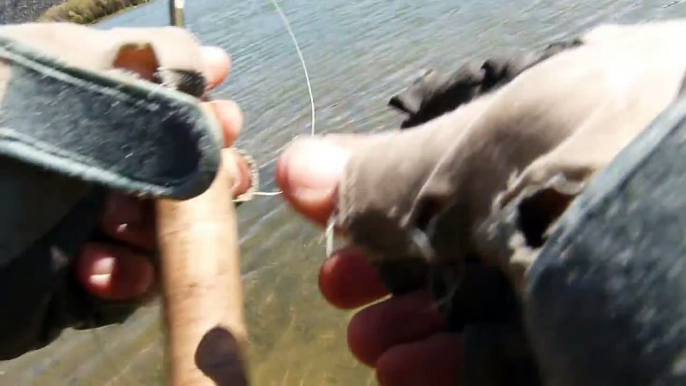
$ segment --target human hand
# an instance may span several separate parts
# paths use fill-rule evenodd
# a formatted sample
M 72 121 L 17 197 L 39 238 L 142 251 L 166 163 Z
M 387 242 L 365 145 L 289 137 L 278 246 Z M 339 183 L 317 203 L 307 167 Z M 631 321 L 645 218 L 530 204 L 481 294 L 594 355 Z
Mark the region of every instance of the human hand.
M 447 333 L 444 319 L 435 308 L 430 294 L 422 290 L 410 294 L 388 298 L 366 308 L 353 317 L 348 328 L 348 342 L 352 353 L 363 363 L 376 369 L 378 381 L 383 386 L 416 385 L 429 384 L 438 386 L 456 384 L 460 370 L 461 340 L 460 335 Z M 297 142 L 281 156 L 277 170 L 277 180 L 289 202 L 302 214 L 323 226 L 334 208 L 336 188 L 343 176 L 344 167 L 355 148 L 364 145 L 369 139 L 364 135 L 334 136 L 327 139 L 305 139 Z M 360 251 L 353 248 L 346 248 L 338 251 L 322 265 L 319 278 L 320 290 L 329 303 L 340 309 L 353 309 L 371 304 L 387 296 L 388 292 L 376 269 Z
M 103 31 L 70 24 L 22 24 L 0 27 L 0 40 L 16 50 L 14 60 L 2 63 L 8 76 L 2 111 L 10 136 L 0 138 L 0 148 L 11 156 L 0 165 L 3 197 L 14 209 L 3 213 L 4 239 L 0 241 L 0 284 L 3 288 L 0 306 L 11 317 L 0 322 L 0 360 L 10 359 L 52 342 L 64 328 L 93 328 L 122 321 L 155 293 L 154 264 L 157 246 L 152 202 L 119 193 L 126 190 L 139 196 L 190 197 L 210 181 L 212 167 L 216 167 L 221 145 L 224 167 L 231 169 L 234 184 L 231 195 L 239 200 L 249 199 L 255 168 L 248 156 L 230 147 L 238 136 L 242 122 L 241 110 L 232 101 L 220 100 L 197 104 L 192 98 L 149 83 L 163 84 L 196 97 L 216 87 L 229 75 L 230 59 L 226 53 L 215 47 L 202 47 L 189 32 L 179 29 L 126 29 Z M 16 141 L 25 146 L 16 151 Z M 181 152 L 189 157 L 173 158 Z M 103 186 L 114 190 L 103 193 Z
M 83 286 L 95 296 L 109 300 L 134 301 L 148 295 L 155 287 L 152 256 L 157 250 L 156 230 L 154 222 L 153 203 L 149 200 L 142 200 L 116 192 L 110 192 L 106 199 L 105 207 L 100 223 L 100 228 L 104 234 L 112 239 L 113 243 L 91 242 L 85 244 L 76 262 L 77 277 Z M 222 127 L 224 139 L 224 167 L 230 168 L 235 179 L 232 196 L 237 197 L 244 193 L 251 187 L 250 172 L 246 159 L 229 147 L 233 145 L 239 134 L 242 124 L 242 114 L 237 104 L 229 100 L 216 100 L 203 103 L 212 111 Z M 213 89 L 223 82 L 229 75 L 231 64 L 228 54 L 218 47 L 203 47 L 203 57 L 209 89 Z
M 581 38 L 582 44 L 534 66 L 511 80 L 508 84 L 410 130 L 365 136 L 333 136 L 328 138 L 299 140 L 281 156 L 276 178 L 293 208 L 322 226 L 333 215 L 338 229 L 366 254 L 350 249 L 339 251 L 322 266 L 319 284 L 326 299 L 338 308 L 356 308 L 379 300 L 388 293 L 372 264 L 417 258 L 445 270 L 471 256 L 507 272 L 517 291 L 549 229 L 590 179 L 672 102 L 680 89 L 686 67 L 686 56 L 679 53 L 679 41 L 673 37 L 686 30 L 683 20 L 637 26 L 610 26 L 592 30 Z M 413 293 L 388 299 L 364 309 L 352 319 L 348 332 L 350 349 L 359 360 L 375 368 L 381 385 L 456 384 L 464 356 L 460 336 L 447 333 L 442 317 L 430 307 L 435 300 L 420 288 Z M 526 223 L 527 217 L 539 223 Z

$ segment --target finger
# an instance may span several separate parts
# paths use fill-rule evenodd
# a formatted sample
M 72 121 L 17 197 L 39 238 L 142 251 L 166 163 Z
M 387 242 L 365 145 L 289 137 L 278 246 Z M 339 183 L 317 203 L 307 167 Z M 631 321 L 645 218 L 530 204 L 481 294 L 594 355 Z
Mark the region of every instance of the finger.
M 213 46 L 206 46 L 201 48 L 201 52 L 203 59 L 204 70 L 208 85 L 208 89 L 214 89 L 226 79 L 230 73 L 231 61 L 230 56 L 222 48 Z
M 233 177 L 233 183 L 231 191 L 232 197 L 238 197 L 249 190 L 253 183 L 251 169 L 247 160 L 239 153 L 232 149 L 224 149 L 222 156 L 223 158 L 223 166 L 228 172 L 227 174 Z
M 353 317 L 348 327 L 348 344 L 352 353 L 363 363 L 375 367 L 380 356 L 392 347 L 402 344 L 425 339 L 431 335 L 446 331 L 445 322 L 433 305 L 430 295 L 424 292 L 416 292 L 406 295 L 393 297 L 364 309 Z
M 77 280 L 92 294 L 105 300 L 135 300 L 141 297 L 151 289 L 154 283 L 154 268 L 146 256 L 127 248 L 100 243 L 91 243 L 84 246 L 76 264 Z
M 375 136 L 368 134 L 329 134 L 323 137 L 316 137 L 297 140 L 279 157 L 276 173 L 276 181 L 284 193 L 284 197 L 293 207 L 297 211 L 320 225 L 324 225 L 335 207 L 335 196 L 338 185 L 342 178 L 345 166 L 351 154 L 355 149 L 368 143 Z
M 102 231 L 109 236 L 137 247 L 147 249 L 156 249 L 155 227 L 152 204 L 146 200 L 141 200 L 115 192 L 109 194 L 106 200 L 104 213 L 101 222 Z M 240 108 L 233 101 L 213 101 L 211 106 L 223 128 L 224 136 L 228 138 L 230 144 L 238 135 L 242 122 Z M 238 173 L 234 174 L 240 177 L 234 187 L 234 197 L 247 191 L 251 185 L 249 168 L 246 161 L 235 155 L 232 162 L 235 162 Z
M 430 336 L 424 340 L 396 346 L 385 352 L 379 359 L 377 363 L 376 373 L 379 386 L 421 386 L 425 385 L 442 386 L 452 386 L 458 384 L 463 356 L 462 345 L 462 340 L 459 335 L 443 333 Z
M 285 198 L 293 207 L 297 211 L 319 224 L 324 224 L 330 216 L 335 206 L 335 195 L 338 185 L 342 178 L 344 169 L 350 155 L 349 151 L 331 141 L 320 138 L 308 138 L 297 141 L 281 155 L 277 164 L 276 181 L 282 190 Z
M 101 230 L 108 236 L 114 239 L 135 247 L 147 250 L 155 250 L 157 247 L 156 236 L 156 230 L 153 212 L 153 207 L 151 202 L 147 200 L 143 200 L 115 192 L 109 192 L 105 200 L 105 207 L 101 221 Z
M 243 117 L 242 112 L 237 103 L 229 100 L 217 100 L 208 103 L 222 128 L 224 139 L 224 146 L 228 147 L 232 145 L 238 137 L 243 124 Z
M 379 276 L 377 268 L 369 264 L 361 252 L 350 248 L 346 248 L 335 252 L 333 256 L 325 261 L 320 270 L 319 279 L 319 287 L 326 300 L 334 306 L 343 309 L 354 309 L 378 300 L 388 295 L 387 289 Z
M 342 148 L 347 150 L 352 151 L 363 146 L 367 144 L 377 136 L 375 134 L 361 133 L 349 134 L 334 133 L 330 134 L 326 134 L 323 138 L 328 141 L 334 143 Z

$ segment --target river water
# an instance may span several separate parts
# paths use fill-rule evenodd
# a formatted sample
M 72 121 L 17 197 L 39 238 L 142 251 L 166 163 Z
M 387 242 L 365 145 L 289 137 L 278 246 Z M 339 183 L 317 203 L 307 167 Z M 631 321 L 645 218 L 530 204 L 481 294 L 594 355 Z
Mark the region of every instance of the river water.
M 430 67 L 446 71 L 457 68 L 463 60 L 511 49 L 538 47 L 556 39 L 567 37 L 602 22 L 634 22 L 661 18 L 686 16 L 685 0 L 478 0 L 449 1 L 445 0 L 289 0 L 280 2 L 299 40 L 310 71 L 316 103 L 318 132 L 365 132 L 383 130 L 396 126 L 401 118 L 385 106 L 390 97 L 414 79 L 419 70 Z M 325 254 L 321 232 L 292 213 L 279 197 L 259 198 L 239 209 L 240 230 L 248 325 L 251 338 L 251 373 L 254 385 L 375 385 L 372 372 L 354 360 L 346 349 L 346 325 L 352 313 L 331 309 L 317 291 L 317 272 Z M 221 45 L 233 55 L 232 79 L 214 93 L 215 97 L 232 98 L 241 104 L 247 119 L 238 146 L 250 151 L 262 165 L 262 189 L 275 190 L 272 177 L 277 154 L 296 136 L 310 133 L 309 98 L 298 56 L 276 10 L 269 0 L 194 0 L 187 3 L 187 25 L 207 44 Z M 0 385 L 154 385 L 163 382 L 163 356 L 159 309 L 153 306 L 141 310 L 126 324 L 93 331 L 65 333 L 54 346 L 0 365 Z M 120 26 L 162 26 L 168 23 L 166 2 L 161 0 L 102 22 L 97 28 Z

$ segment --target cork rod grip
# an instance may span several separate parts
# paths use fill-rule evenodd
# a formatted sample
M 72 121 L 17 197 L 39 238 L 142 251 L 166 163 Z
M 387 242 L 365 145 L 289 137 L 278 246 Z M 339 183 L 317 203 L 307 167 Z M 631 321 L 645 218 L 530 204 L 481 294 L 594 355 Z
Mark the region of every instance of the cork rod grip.
M 183 202 L 161 199 L 157 201 L 156 207 L 159 245 L 161 250 L 160 275 L 167 348 L 167 384 L 171 386 L 239 386 L 248 384 L 246 360 L 247 333 L 243 312 L 243 300 L 237 232 L 236 214 L 230 192 L 233 179 L 226 167 L 221 167 L 211 187 L 200 196 Z

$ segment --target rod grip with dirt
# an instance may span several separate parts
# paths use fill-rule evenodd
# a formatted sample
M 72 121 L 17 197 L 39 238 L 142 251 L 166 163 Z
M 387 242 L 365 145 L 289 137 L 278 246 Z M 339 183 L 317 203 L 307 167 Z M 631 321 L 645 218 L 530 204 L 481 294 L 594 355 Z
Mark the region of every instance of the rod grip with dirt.
M 234 205 L 230 194 L 233 177 L 227 167 L 220 167 L 217 176 L 209 189 L 199 196 L 185 201 L 161 199 L 156 202 L 158 237 L 161 252 L 160 275 L 163 297 L 163 309 L 166 328 L 167 358 L 167 385 L 175 386 L 248 385 L 245 359 L 247 331 L 244 321 L 236 216 Z

